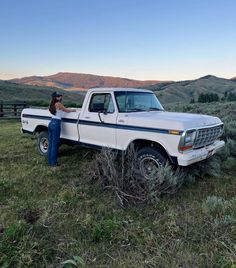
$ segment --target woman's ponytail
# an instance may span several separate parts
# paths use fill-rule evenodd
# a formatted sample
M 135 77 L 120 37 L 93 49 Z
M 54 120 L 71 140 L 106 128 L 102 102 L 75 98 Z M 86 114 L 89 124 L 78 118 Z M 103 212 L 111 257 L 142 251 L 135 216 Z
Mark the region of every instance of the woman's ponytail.
M 53 98 L 50 103 L 49 108 L 50 113 L 53 115 L 57 114 L 56 113 L 56 110 L 55 103 L 59 101 L 55 98 Z

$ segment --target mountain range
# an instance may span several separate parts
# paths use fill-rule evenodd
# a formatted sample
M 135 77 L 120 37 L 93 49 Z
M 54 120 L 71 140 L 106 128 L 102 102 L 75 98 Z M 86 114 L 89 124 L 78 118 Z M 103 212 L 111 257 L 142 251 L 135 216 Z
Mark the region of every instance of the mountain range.
M 208 75 L 194 80 L 189 80 L 176 82 L 162 83 L 146 87 L 146 88 L 151 90 L 155 92 L 159 99 L 164 103 L 174 103 L 178 102 L 185 103 L 189 103 L 192 98 L 196 101 L 201 93 L 206 94 L 215 93 L 221 98 L 227 93 L 236 93 L 236 79 L 230 79 L 220 78 L 212 75 Z
M 89 74 L 61 72 L 60 72 L 54 75 L 46 76 L 33 76 L 9 80 L 12 82 L 23 84 L 31 85 L 55 87 L 60 88 L 66 90 L 72 90 L 81 91 L 96 87 L 133 87 L 131 88 L 139 87 L 143 87 L 147 86 L 154 85 L 161 81 L 143 81 L 124 78 L 107 76 L 101 76 Z
M 158 97 L 163 104 L 176 103 L 176 102 L 185 103 L 189 103 L 193 98 L 196 102 L 201 93 L 216 93 L 221 98 L 227 93 L 236 93 L 236 77 L 230 79 L 220 78 L 212 75 L 208 75 L 194 80 L 188 80 L 175 82 L 171 81 L 142 81 L 116 77 L 101 76 L 88 74 L 64 73 L 59 73 L 49 76 L 32 76 L 19 79 L 15 79 L 8 81 L 0 81 L 0 100 L 29 100 L 39 99 L 48 100 L 52 91 L 58 90 L 64 93 L 65 98 L 69 102 L 81 103 L 85 92 L 80 93 L 92 87 L 122 87 L 145 88 L 153 91 Z

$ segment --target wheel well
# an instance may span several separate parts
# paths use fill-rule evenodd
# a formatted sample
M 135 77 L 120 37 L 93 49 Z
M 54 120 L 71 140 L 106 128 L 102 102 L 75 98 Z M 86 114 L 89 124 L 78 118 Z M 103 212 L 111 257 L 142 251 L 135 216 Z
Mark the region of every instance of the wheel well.
M 34 134 L 36 134 L 46 130 L 47 132 L 48 128 L 46 126 L 40 125 L 39 127 L 38 125 L 34 131 Z
M 149 147 L 158 149 L 164 156 L 172 162 L 172 160 L 169 155 L 166 151 L 164 147 L 160 144 L 156 142 L 147 140 L 137 139 L 139 140 L 134 140 L 129 146 L 128 148 L 132 146 L 134 146 L 135 151 L 136 150 L 139 150 L 145 147 Z

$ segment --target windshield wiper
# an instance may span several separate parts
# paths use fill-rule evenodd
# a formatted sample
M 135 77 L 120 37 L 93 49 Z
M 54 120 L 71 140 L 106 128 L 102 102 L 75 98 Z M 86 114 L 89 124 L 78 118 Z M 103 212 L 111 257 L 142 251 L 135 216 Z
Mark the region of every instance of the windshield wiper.
M 154 107 L 150 107 L 147 111 L 163 111 L 163 109 L 158 108 Z
M 146 111 L 146 110 L 138 108 L 134 108 L 136 109 L 127 109 L 127 112 L 137 112 Z
M 131 109 L 127 109 L 126 112 L 141 112 L 156 111 L 162 111 L 164 110 L 159 108 L 153 107 L 152 107 L 145 109 L 137 108 Z

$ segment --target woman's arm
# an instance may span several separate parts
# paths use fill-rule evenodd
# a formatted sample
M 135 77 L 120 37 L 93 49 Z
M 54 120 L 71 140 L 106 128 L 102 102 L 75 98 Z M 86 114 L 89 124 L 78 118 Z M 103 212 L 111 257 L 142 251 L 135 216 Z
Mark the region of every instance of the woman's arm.
M 64 105 L 62 103 L 58 102 L 55 104 L 56 109 L 62 110 L 63 111 L 67 113 L 72 112 L 76 112 L 76 109 L 72 109 L 64 107 Z

